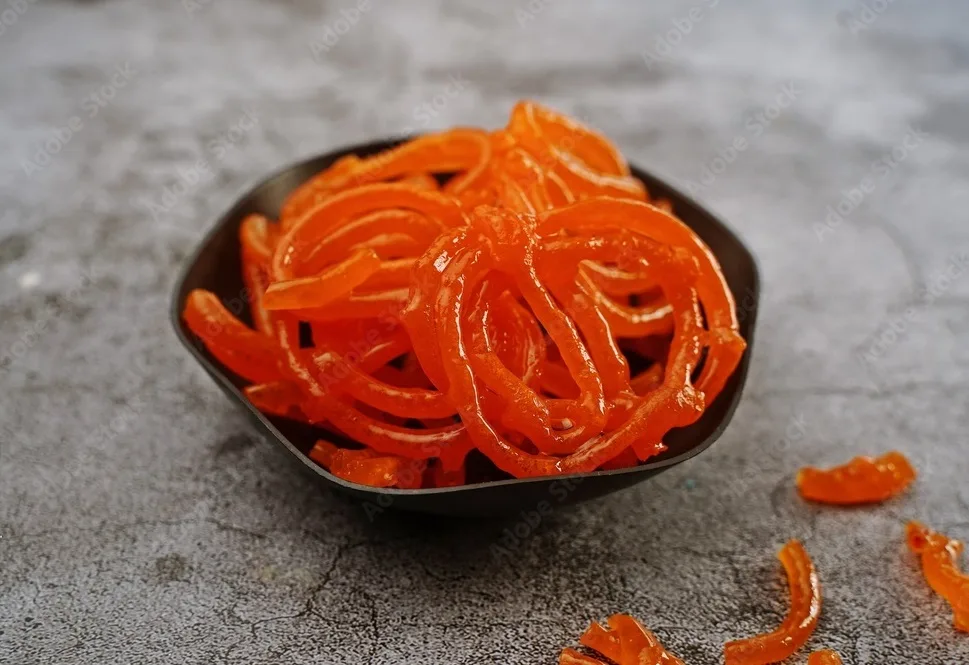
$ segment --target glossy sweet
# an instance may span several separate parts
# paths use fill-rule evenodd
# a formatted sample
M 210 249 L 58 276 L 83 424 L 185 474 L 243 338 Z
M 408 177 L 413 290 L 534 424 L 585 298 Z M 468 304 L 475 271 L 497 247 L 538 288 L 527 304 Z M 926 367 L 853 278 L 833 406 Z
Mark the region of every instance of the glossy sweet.
M 514 108 L 507 128 L 494 132 L 460 128 L 422 137 L 369 158 L 344 157 L 297 189 L 283 207 L 278 225 L 254 214 L 240 228 L 244 273 L 255 330 L 247 329 L 210 294 L 193 292 L 186 305 L 183 319 L 220 361 L 252 383 L 245 395 L 262 411 L 331 428 L 360 444 L 368 455 L 318 452 L 313 458 L 343 479 L 372 486 L 408 488 L 450 486 L 464 478 L 465 456 L 476 448 L 500 470 L 518 478 L 576 473 L 635 465 L 665 450 L 663 438 L 672 429 L 694 423 L 719 393 L 743 354 L 733 299 L 715 259 L 705 244 L 667 209 L 650 204 L 648 194 L 614 146 L 598 133 L 550 110 L 523 101 Z M 633 370 L 627 350 L 632 342 L 648 341 L 648 367 Z M 400 470 L 420 464 L 422 472 L 402 481 Z
M 837 652 L 830 650 L 820 650 L 811 653 L 807 661 L 807 665 L 842 665 L 842 660 Z
M 790 594 L 790 605 L 788 613 L 781 625 L 774 631 L 745 639 L 728 642 L 725 646 L 725 665 L 764 665 L 781 662 L 795 653 L 807 642 L 816 627 L 821 609 L 821 588 L 817 573 L 810 558 L 800 542 L 792 540 L 783 547 L 778 555 L 787 575 Z
M 273 382 L 280 380 L 284 374 L 278 349 L 269 336 L 247 327 L 230 312 L 213 293 L 195 289 L 188 296 L 182 316 L 191 329 L 229 370 L 254 383 Z
M 931 530 L 920 523 L 914 521 L 908 523 L 906 534 L 909 549 L 920 556 L 923 573 L 930 587 L 947 601 L 952 609 L 955 629 L 964 632 L 969 632 L 969 576 L 959 570 L 958 561 L 964 547 L 961 541 L 950 539 L 940 533 Z
M 882 502 L 901 493 L 915 480 L 916 472 L 906 457 L 900 452 L 894 451 L 877 458 L 865 457 L 856 457 L 844 465 L 825 470 L 808 467 L 799 471 L 796 482 L 800 494 L 807 500 L 824 503 L 846 505 Z
M 621 614 L 610 616 L 606 626 L 593 622 L 579 640 L 582 645 L 602 656 L 605 660 L 583 654 L 570 648 L 563 649 L 559 658 L 559 665 L 601 665 L 607 662 L 619 665 L 684 665 L 683 661 L 667 651 L 659 641 L 657 637 L 632 616 Z

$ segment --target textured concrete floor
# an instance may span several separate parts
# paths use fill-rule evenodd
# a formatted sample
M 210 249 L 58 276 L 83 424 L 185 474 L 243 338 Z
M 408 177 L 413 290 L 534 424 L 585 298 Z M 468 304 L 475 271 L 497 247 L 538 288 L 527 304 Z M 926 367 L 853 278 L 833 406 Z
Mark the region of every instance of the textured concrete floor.
M 551 663 L 591 619 L 622 611 L 634 612 L 691 665 L 719 663 L 722 641 L 772 628 L 785 611 L 783 579 L 773 554 L 788 537 L 801 537 L 816 559 L 827 595 L 812 647 L 836 647 L 852 665 L 969 662 L 969 636 L 954 633 L 946 605 L 928 591 L 902 541 L 903 520 L 915 517 L 969 539 L 969 447 L 966 442 L 969 299 L 969 8 L 964 2 L 892 2 L 872 14 L 850 1 L 697 0 L 692 17 L 688 3 L 555 0 L 514 3 L 355 0 L 293 3 L 199 0 L 195 3 L 27 2 L 0 19 L 0 383 L 0 663 Z M 359 506 L 313 487 L 252 431 L 173 339 L 165 312 L 174 273 L 210 222 L 243 187 L 284 163 L 348 142 L 413 129 L 461 124 L 500 125 L 514 99 L 531 96 L 584 118 L 612 135 L 631 159 L 691 189 L 747 238 L 761 262 L 766 291 L 749 389 L 728 433 L 706 454 L 636 489 L 548 517 L 508 561 L 494 559 L 489 546 L 516 521 L 464 524 L 385 514 L 370 522 Z M 824 510 L 804 505 L 792 492 L 795 469 L 891 448 L 908 452 L 922 473 L 916 488 L 905 498 L 868 510 Z M 748 147 L 729 154 L 738 137 Z

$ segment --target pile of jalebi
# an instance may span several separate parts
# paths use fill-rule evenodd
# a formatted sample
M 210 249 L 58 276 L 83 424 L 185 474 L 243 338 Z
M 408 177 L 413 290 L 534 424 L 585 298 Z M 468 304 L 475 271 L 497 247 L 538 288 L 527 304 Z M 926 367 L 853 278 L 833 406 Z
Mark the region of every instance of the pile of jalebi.
M 244 276 L 255 330 L 239 322 L 212 293 L 192 291 L 183 312 L 187 324 L 221 363 L 250 383 L 245 395 L 262 411 L 323 426 L 359 444 L 352 449 L 320 441 L 310 455 L 337 476 L 360 484 L 414 488 L 464 484 L 466 455 L 476 448 L 500 470 L 519 478 L 631 466 L 664 450 L 663 438 L 670 429 L 693 423 L 721 390 L 743 354 L 733 299 L 713 254 L 663 201 L 652 201 L 615 147 L 596 131 L 531 102 L 514 107 L 509 124 L 502 130 L 454 129 L 420 137 L 372 157 L 346 156 L 295 190 L 283 206 L 277 224 L 258 214 L 244 219 L 240 231 Z

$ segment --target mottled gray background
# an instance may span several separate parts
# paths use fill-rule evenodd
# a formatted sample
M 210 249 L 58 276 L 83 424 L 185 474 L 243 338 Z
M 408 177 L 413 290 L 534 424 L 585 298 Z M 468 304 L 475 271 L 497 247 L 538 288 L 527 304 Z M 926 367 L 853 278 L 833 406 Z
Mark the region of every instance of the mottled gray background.
M 772 628 L 787 608 L 776 550 L 787 538 L 800 537 L 815 557 L 826 591 L 823 617 L 810 647 L 837 647 L 853 665 L 966 663 L 969 637 L 953 632 L 948 607 L 929 592 L 903 542 L 903 521 L 911 516 L 969 538 L 966 371 L 969 366 L 969 187 L 969 4 L 897 0 L 871 16 L 850 1 L 698 0 L 694 21 L 688 3 L 555 0 L 534 3 L 371 0 L 354 23 L 336 23 L 355 2 L 201 1 L 193 2 L 28 2 L 0 18 L 0 264 L 0 663 L 551 663 L 591 619 L 626 610 L 639 616 L 691 665 L 719 663 L 723 641 Z M 742 234 L 758 255 L 765 285 L 756 352 L 745 398 L 726 436 L 707 453 L 643 486 L 578 508 L 557 510 L 504 561 L 489 546 L 515 524 L 430 521 L 387 512 L 371 522 L 358 505 L 314 487 L 253 431 L 175 341 L 165 311 L 175 272 L 217 214 L 247 185 L 287 162 L 342 144 L 413 128 L 502 124 L 513 101 L 530 96 L 579 116 L 610 134 L 631 159 L 681 184 L 699 182 L 705 165 L 723 171 L 694 191 Z M 798 501 L 791 482 L 798 467 L 892 448 L 908 452 L 922 473 L 914 492 L 883 506 L 862 510 L 817 509 Z M 870 190 L 841 223 L 822 228 L 827 210 L 868 176 Z M 76 115 L 75 132 L 48 159 L 37 151 Z M 749 144 L 726 168 L 715 160 L 738 136 Z M 319 48 L 330 27 L 344 32 L 326 53 Z M 769 107 L 780 93 L 792 102 L 777 115 Z M 758 136 L 756 115 L 774 116 Z

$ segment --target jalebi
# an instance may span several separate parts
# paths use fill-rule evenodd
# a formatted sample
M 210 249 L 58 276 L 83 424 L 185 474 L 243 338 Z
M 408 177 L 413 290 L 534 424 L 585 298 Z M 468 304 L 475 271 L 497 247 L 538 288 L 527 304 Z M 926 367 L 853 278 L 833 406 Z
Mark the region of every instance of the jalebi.
M 684 665 L 683 661 L 667 651 L 661 644 L 656 636 L 632 616 L 623 614 L 610 616 L 606 626 L 593 622 L 579 640 L 582 645 L 604 657 L 606 661 L 579 652 L 570 648 L 564 648 L 559 657 L 559 665 L 603 665 L 607 661 L 619 665 L 640 665 L 647 664 Z
M 806 499 L 817 502 L 846 505 L 881 502 L 901 493 L 915 480 L 916 472 L 903 453 L 892 451 L 878 458 L 858 457 L 841 466 L 825 470 L 810 467 L 799 470 L 796 481 L 799 492 Z
M 275 224 L 263 215 L 249 215 L 240 226 L 243 272 L 253 329 L 236 319 L 214 294 L 197 290 L 188 296 L 183 319 L 220 363 L 249 383 L 245 396 L 264 413 L 324 426 L 355 441 L 357 449 L 319 442 L 310 456 L 335 475 L 351 483 L 408 488 L 450 486 L 467 481 L 466 454 L 477 448 L 502 472 L 518 477 L 561 474 L 631 466 L 662 452 L 667 431 L 695 422 L 722 389 L 744 352 L 732 296 L 715 258 L 698 236 L 672 214 L 669 203 L 651 199 L 615 146 L 598 132 L 535 103 L 517 103 L 507 126 L 499 131 L 459 128 L 422 136 L 373 156 L 346 155 L 293 191 Z
M 947 537 L 913 521 L 907 525 L 907 541 L 909 549 L 920 556 L 923 573 L 930 587 L 947 601 L 952 609 L 955 629 L 964 632 L 969 632 L 969 574 L 959 572 L 958 561 L 964 547 L 962 542 Z
M 823 650 L 816 651 L 810 654 L 806 665 L 844 665 L 838 653 L 832 650 L 825 649 Z
M 793 539 L 783 547 L 778 556 L 787 574 L 791 600 L 788 613 L 781 625 L 772 632 L 740 640 L 729 642 L 725 645 L 725 665 L 764 665 L 781 662 L 795 653 L 806 643 L 816 627 L 821 611 L 821 589 L 817 573 L 811 560 L 801 543 Z

